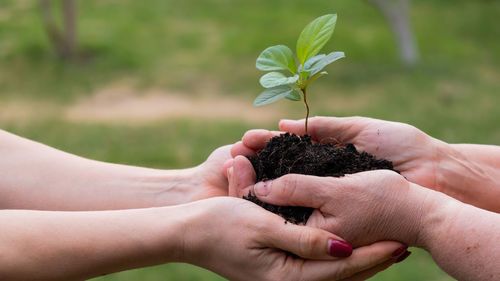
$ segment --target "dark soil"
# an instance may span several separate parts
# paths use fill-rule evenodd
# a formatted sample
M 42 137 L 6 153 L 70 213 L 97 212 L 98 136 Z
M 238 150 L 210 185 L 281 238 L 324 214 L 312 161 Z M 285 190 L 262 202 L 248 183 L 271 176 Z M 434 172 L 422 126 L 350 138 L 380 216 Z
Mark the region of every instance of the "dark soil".
M 274 179 L 290 173 L 320 176 L 329 176 L 338 177 L 359 172 L 380 169 L 387 169 L 394 170 L 392 162 L 381 159 L 377 159 L 372 155 L 365 152 L 359 153 L 356 149 L 354 145 L 349 143 L 342 147 L 337 147 L 331 144 L 312 143 L 309 135 L 299 136 L 292 134 L 286 133 L 271 139 L 257 157 L 250 157 L 249 159 L 255 169 L 256 175 L 256 182 Z M 243 198 L 251 201 L 274 213 L 278 214 L 290 222 L 297 224 L 305 224 L 313 211 L 313 208 L 305 207 L 276 206 L 262 202 L 255 196 L 250 193 Z

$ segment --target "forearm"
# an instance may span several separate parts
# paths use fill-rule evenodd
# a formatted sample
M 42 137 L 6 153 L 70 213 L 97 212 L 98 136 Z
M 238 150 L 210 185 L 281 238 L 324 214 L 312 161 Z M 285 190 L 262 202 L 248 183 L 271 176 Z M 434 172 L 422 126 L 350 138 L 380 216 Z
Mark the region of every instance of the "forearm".
M 81 280 L 123 270 L 175 261 L 182 261 L 182 245 L 184 224 L 188 221 L 185 209 L 182 213 L 179 207 L 156 208 L 116 211 L 78 212 L 64 212 L 9 210 L 0 211 L 0 222 L 3 230 L 0 234 L 0 280 Z
M 433 197 L 433 206 L 424 217 L 421 227 L 420 240 L 420 246 L 430 252 L 437 264 L 446 272 L 459 280 L 500 280 L 500 268 L 498 264 L 500 257 L 500 215 L 462 203 L 444 195 L 438 197 Z
M 194 169 L 168 171 L 113 164 L 90 160 L 66 153 L 52 148 L 5 132 L 0 130 L 0 208 L 9 209 L 71 210 L 95 210 L 118 209 L 172 205 L 186 202 L 188 190 L 193 179 Z
M 460 144 L 446 144 L 439 141 L 438 163 L 436 163 L 436 189 L 462 201 L 484 209 L 496 212 L 500 212 L 500 204 L 497 198 L 500 198 L 500 147 L 484 145 Z

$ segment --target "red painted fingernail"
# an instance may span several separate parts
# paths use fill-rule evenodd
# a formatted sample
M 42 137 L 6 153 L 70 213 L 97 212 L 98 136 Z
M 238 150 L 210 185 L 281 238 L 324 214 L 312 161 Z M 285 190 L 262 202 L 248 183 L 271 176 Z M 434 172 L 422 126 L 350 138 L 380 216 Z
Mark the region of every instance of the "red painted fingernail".
M 328 242 L 329 254 L 334 257 L 347 257 L 351 256 L 352 252 L 352 246 L 344 241 L 331 239 Z
M 400 255 L 408 249 L 408 246 L 404 245 L 403 245 L 392 253 L 392 257 L 396 257 Z
M 395 263 L 399 263 L 405 260 L 411 253 L 410 251 L 407 251 L 399 257 L 396 261 Z

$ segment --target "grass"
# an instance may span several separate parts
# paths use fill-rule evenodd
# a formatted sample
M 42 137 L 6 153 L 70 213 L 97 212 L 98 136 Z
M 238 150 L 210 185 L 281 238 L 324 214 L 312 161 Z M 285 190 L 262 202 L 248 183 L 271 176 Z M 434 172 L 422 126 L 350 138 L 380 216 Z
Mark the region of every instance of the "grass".
M 236 1 L 224 0 L 78 1 L 79 17 L 78 33 L 80 52 L 85 55 L 75 61 L 58 61 L 52 52 L 41 25 L 35 0 L 6 0 L 0 2 L 0 127 L 7 130 L 79 155 L 104 161 L 161 168 L 180 168 L 200 164 L 215 147 L 237 141 L 245 131 L 258 125 L 234 120 L 209 121 L 186 118 L 135 124 L 91 123 L 70 122 L 56 112 L 47 116 L 30 115 L 31 119 L 2 118 L 2 105 L 30 103 L 41 106 L 53 104 L 56 109 L 70 105 L 117 81 L 127 80 L 136 90 L 158 88 L 194 96 L 209 91 L 228 97 L 237 96 L 251 100 L 262 90 L 257 82 L 261 74 L 254 66 L 257 55 L 270 44 L 285 44 L 293 48 L 298 34 L 306 23 L 322 14 L 338 12 L 339 20 L 332 41 L 325 47 L 326 51 L 344 51 L 348 57 L 328 68 L 329 76 L 312 85 L 309 97 L 313 115 L 361 115 L 405 122 L 415 125 L 433 136 L 449 142 L 462 142 L 500 144 L 500 116 L 498 109 L 500 102 L 500 31 L 496 24 L 500 9 L 500 2 L 488 0 L 476 1 L 458 0 L 450 4 L 445 1 L 427 0 L 413 1 L 412 19 L 422 56 L 420 64 L 411 70 L 399 65 L 394 41 L 385 21 L 377 9 L 362 0 L 307 1 L 293 0 L 274 0 Z M 111 275 L 95 280 L 222 280 L 215 275 L 188 265 L 170 264 Z M 418 250 L 409 259 L 372 279 L 379 280 L 452 280 L 437 268 L 425 252 Z M 302 104 L 296 102 L 288 107 L 289 112 L 303 112 Z M 263 127 L 276 129 L 274 121 Z
M 69 63 L 56 61 L 39 20 L 36 0 L 14 1 L 4 1 L 0 18 L 0 86 L 3 99 L 26 98 L 50 99 L 59 102 L 70 102 L 77 97 L 88 94 L 108 83 L 124 77 L 133 77 L 139 86 L 155 85 L 169 89 L 179 89 L 188 93 L 208 82 L 218 83 L 220 94 L 230 95 L 260 91 L 257 81 L 259 74 L 253 65 L 256 57 L 267 45 L 282 43 L 294 47 L 296 37 L 305 24 L 318 15 L 333 11 L 339 12 L 339 20 L 333 40 L 324 49 L 346 51 L 347 59 L 329 68 L 331 85 L 346 86 L 370 83 L 381 89 L 385 84 L 382 78 L 391 78 L 392 71 L 400 71 L 393 39 L 384 19 L 376 9 L 362 0 L 344 1 L 340 0 L 327 2 L 318 0 L 304 1 L 241 1 L 237 4 L 228 0 L 182 1 L 85 1 L 79 4 L 79 47 L 86 55 L 84 59 Z M 500 8 L 500 3 L 493 1 L 457 1 L 452 5 L 443 5 L 433 0 L 414 2 L 413 19 L 423 60 L 418 69 L 423 73 L 421 82 L 429 84 L 434 80 L 461 75 L 473 75 L 477 67 L 487 66 L 498 75 L 500 36 L 495 24 Z M 395 79 L 402 82 L 414 79 L 410 75 L 396 75 Z M 410 95 L 417 94 L 411 86 L 405 89 Z

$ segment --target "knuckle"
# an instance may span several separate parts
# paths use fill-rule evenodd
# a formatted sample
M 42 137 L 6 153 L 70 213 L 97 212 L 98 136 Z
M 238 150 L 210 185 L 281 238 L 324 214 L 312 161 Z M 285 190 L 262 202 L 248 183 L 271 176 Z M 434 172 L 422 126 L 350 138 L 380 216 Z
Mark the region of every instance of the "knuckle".
M 283 175 L 281 184 L 279 185 L 280 191 L 280 193 L 284 194 L 287 198 L 292 198 L 293 196 L 296 192 L 298 181 L 298 175 L 294 174 L 288 174 L 284 176 Z
M 314 249 L 318 248 L 321 242 L 319 236 L 315 235 L 310 231 L 305 231 L 300 234 L 299 239 L 299 250 L 300 254 L 307 258 L 313 257 L 314 253 Z

